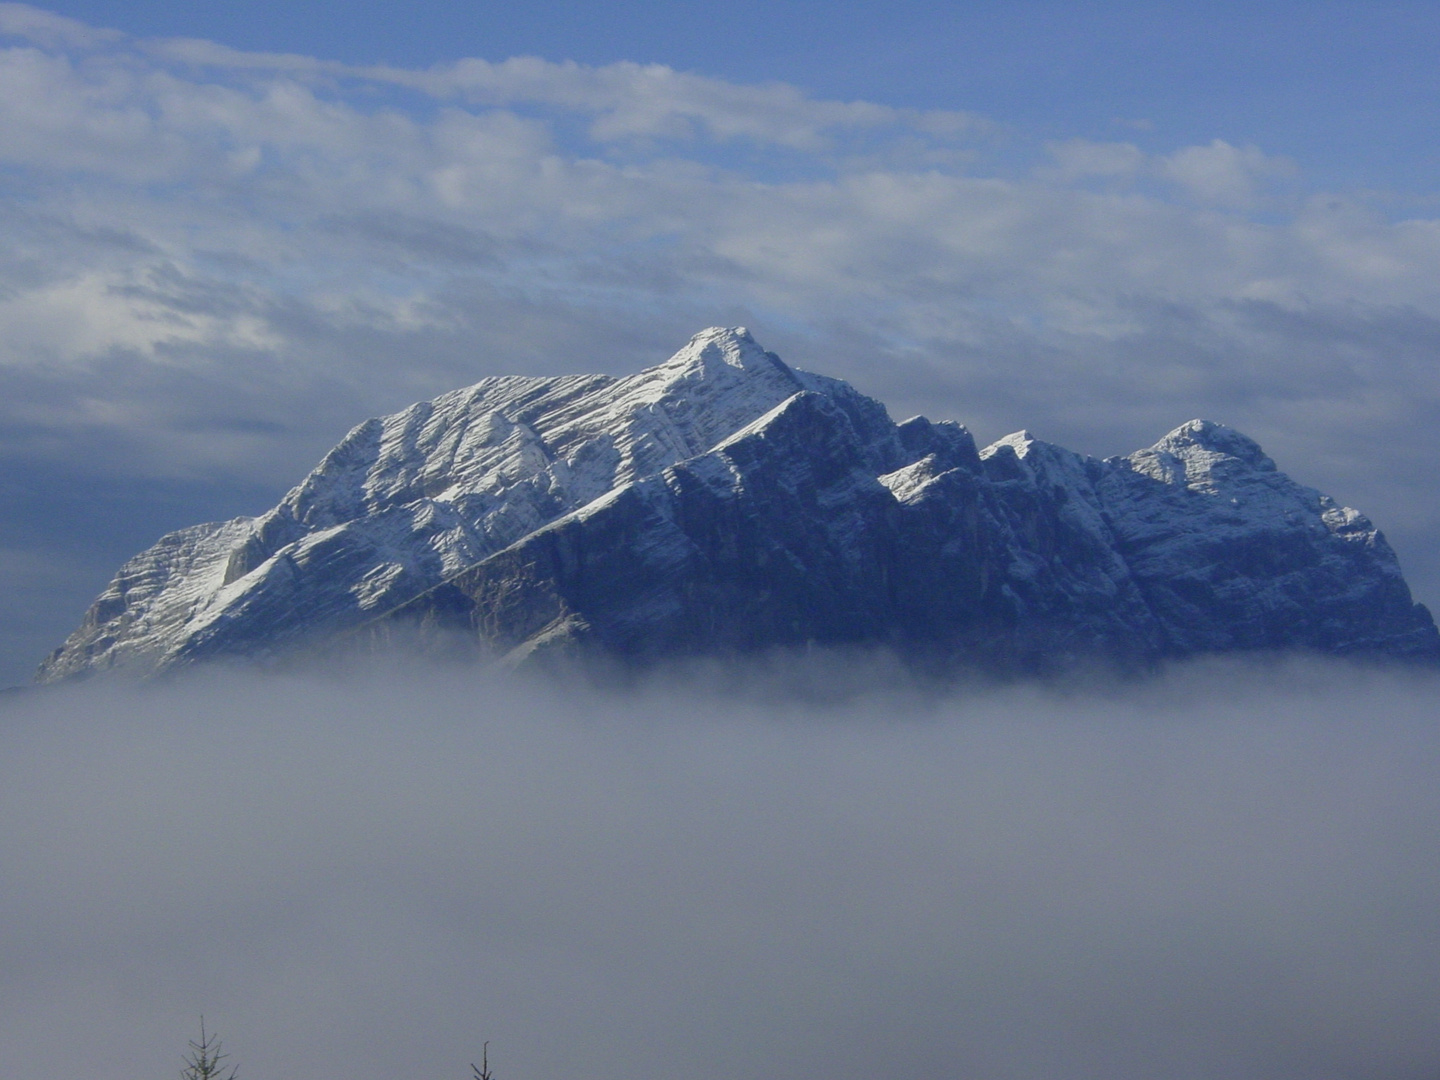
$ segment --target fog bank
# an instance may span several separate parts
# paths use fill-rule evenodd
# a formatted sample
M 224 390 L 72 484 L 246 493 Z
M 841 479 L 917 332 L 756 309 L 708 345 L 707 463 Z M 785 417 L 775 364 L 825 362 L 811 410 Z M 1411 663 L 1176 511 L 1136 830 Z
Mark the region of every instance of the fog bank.
M 1440 747 L 1435 678 L 1329 666 L 1200 664 L 1130 687 L 926 691 L 849 657 L 844 692 L 825 701 L 823 660 L 797 685 L 757 668 L 722 678 L 660 678 L 622 692 L 452 671 L 375 672 L 363 677 L 203 675 L 161 686 L 88 685 L 0 698 L 0 1072 L 10 1080 L 72 1075 L 173 1076 L 202 1011 L 247 1079 L 463 1080 L 487 1039 L 498 1080 L 1081 1078 L 1434 1078 L 1440 1071 Z

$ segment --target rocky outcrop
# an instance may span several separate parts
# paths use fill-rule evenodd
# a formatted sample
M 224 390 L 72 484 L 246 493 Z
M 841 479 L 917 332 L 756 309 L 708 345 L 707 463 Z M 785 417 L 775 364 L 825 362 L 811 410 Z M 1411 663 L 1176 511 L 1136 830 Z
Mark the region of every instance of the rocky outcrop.
M 738 329 L 702 332 L 668 362 L 631 377 L 495 378 L 358 427 L 268 515 L 175 533 L 125 565 L 80 628 L 42 667 L 42 680 L 122 665 L 152 671 L 216 656 L 259 656 L 348 632 L 379 640 L 404 626 L 464 634 L 487 651 L 522 658 L 544 648 L 592 649 L 635 660 L 806 644 L 880 644 L 931 662 L 1008 671 L 1047 670 L 1095 657 L 1128 665 L 1207 652 L 1290 649 L 1416 659 L 1440 659 L 1440 638 L 1426 609 L 1412 602 L 1392 550 L 1364 516 L 1286 478 L 1252 441 L 1223 425 L 1194 420 L 1129 458 L 1091 459 L 1017 433 L 979 451 L 964 427 L 917 418 L 896 426 L 882 407 L 841 382 L 792 370 Z

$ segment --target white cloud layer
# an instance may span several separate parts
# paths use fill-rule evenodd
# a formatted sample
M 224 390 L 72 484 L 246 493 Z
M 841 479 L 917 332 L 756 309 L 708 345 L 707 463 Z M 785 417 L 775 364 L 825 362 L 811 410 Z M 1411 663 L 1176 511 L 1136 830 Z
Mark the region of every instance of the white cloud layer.
M 86 1075 L 100 1059 L 114 1076 L 171 1076 L 202 1011 L 246 1076 L 463 1077 L 488 1038 L 497 1076 L 632 1080 L 982 1076 L 1064 1080 L 1393 1078 L 1436 1075 L 1440 960 L 1440 801 L 1434 683 L 1316 666 L 1263 671 L 1204 664 L 1130 690 L 977 692 L 935 697 L 898 683 L 821 705 L 748 671 L 723 684 L 667 680 L 628 693 L 582 692 L 426 670 L 342 680 L 213 677 L 141 691 L 97 684 L 0 701 L 0 875 L 6 883 L 0 938 L 0 1043 L 7 1080 Z M 813 686 L 862 685 L 886 669 L 812 657 Z
M 206 41 L 139 41 L 11 3 L 0 12 L 0 454 L 7 468 L 283 489 L 356 420 L 497 372 L 627 371 L 662 358 L 704 324 L 743 323 L 793 363 L 848 378 L 901 413 L 961 418 L 987 439 L 1021 427 L 1092 453 L 1128 452 L 1197 414 L 1228 422 L 1257 437 L 1287 470 L 1371 514 L 1389 533 L 1425 600 L 1440 597 L 1440 505 L 1430 466 L 1440 452 L 1440 221 L 1353 194 L 1310 191 L 1294 165 L 1221 139 L 1156 155 L 1130 144 L 1071 141 L 1016 152 L 1012 137 L 965 113 L 919 113 L 875 103 L 820 101 L 785 83 L 744 86 L 655 66 L 469 60 L 422 70 L 348 67 L 319 58 L 240 53 Z M 67 612 L 43 632 L 55 639 L 79 612 Z

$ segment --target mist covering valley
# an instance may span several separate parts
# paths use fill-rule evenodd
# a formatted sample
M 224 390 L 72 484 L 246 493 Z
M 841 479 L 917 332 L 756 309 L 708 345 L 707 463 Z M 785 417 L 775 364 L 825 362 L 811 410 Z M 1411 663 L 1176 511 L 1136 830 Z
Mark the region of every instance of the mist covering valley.
M 1433 674 L 1303 661 L 1189 663 L 1152 680 L 993 687 L 919 685 L 879 654 L 848 653 L 661 672 L 621 685 L 407 663 L 274 675 L 207 669 L 147 686 L 100 679 L 0 698 L 0 866 L 7 916 L 0 928 L 0 1072 L 12 1080 L 68 1075 L 173 1076 L 201 1011 L 246 1077 L 465 1078 L 485 1039 L 499 1080 L 884 1077 L 1191 1078 L 1434 1077 L 1439 1069 L 1440 745 Z

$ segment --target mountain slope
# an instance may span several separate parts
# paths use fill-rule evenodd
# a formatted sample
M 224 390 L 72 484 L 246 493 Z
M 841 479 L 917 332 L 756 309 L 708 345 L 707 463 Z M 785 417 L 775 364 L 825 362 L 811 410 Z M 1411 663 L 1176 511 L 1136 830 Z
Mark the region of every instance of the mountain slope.
M 525 655 L 540 646 L 597 646 L 608 653 L 638 658 L 806 644 L 886 644 L 907 655 L 1010 672 L 1052 670 L 1089 657 L 1131 663 L 1204 652 L 1301 648 L 1335 654 L 1436 657 L 1436 633 L 1426 610 L 1412 603 L 1388 546 L 1364 518 L 1281 476 L 1247 439 L 1218 425 L 1194 421 L 1132 457 L 1100 462 L 1016 434 L 978 453 L 958 431 L 917 419 L 901 427 L 913 451 L 930 450 L 905 467 L 877 475 L 848 419 L 820 395 L 798 394 L 714 450 L 624 487 L 535 533 L 387 615 L 385 623 L 406 622 L 474 634 L 491 649 Z M 1152 465 L 1164 453 L 1188 467 L 1157 478 Z
M 892 423 L 883 407 L 838 381 L 792 370 L 738 329 L 703 331 L 666 363 L 629 377 L 494 378 L 357 427 L 270 513 L 174 533 L 126 564 L 71 638 L 41 667 L 42 681 L 117 666 L 156 670 L 217 656 L 260 656 L 362 627 L 373 638 L 410 623 L 471 634 L 487 650 L 526 655 L 541 647 L 589 647 L 636 659 L 819 642 L 887 644 L 907 653 L 1019 672 L 1061 666 L 1091 655 L 1129 663 L 1213 651 L 1300 648 L 1339 654 L 1440 658 L 1440 639 L 1426 609 L 1412 602 L 1392 551 L 1366 518 L 1285 477 L 1251 440 L 1221 425 L 1194 420 L 1129 458 L 1093 460 L 1018 433 L 980 451 L 959 424 Z

